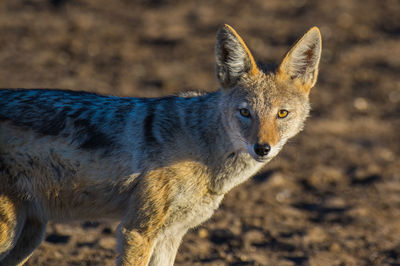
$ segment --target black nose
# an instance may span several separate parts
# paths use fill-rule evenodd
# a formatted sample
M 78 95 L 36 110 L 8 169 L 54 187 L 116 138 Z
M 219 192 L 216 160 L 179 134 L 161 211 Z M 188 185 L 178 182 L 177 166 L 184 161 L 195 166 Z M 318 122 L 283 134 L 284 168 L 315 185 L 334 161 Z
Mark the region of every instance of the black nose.
M 269 144 L 262 144 L 256 143 L 254 146 L 254 150 L 257 155 L 262 156 L 266 156 L 269 152 L 271 148 Z

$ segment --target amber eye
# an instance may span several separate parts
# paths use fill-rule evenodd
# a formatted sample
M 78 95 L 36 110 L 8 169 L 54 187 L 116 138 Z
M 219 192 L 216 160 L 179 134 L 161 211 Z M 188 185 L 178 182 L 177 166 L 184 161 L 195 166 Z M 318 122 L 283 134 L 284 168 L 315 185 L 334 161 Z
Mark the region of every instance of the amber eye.
M 284 118 L 288 116 L 289 112 L 289 111 L 282 109 L 278 111 L 278 118 Z
M 241 108 L 239 111 L 242 116 L 247 118 L 250 117 L 250 113 L 249 109 L 245 108 Z

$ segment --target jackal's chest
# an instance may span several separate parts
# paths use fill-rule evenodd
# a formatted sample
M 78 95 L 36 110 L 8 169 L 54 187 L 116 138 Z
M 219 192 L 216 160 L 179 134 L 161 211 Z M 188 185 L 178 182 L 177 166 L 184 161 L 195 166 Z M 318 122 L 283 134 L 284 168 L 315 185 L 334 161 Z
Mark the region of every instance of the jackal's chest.
M 169 223 L 175 227 L 187 229 L 192 228 L 198 225 L 211 217 L 215 210 L 219 207 L 224 195 L 235 186 L 243 182 L 256 173 L 263 165 L 249 158 L 245 154 L 222 162 L 218 169 L 197 163 L 192 162 L 183 164 L 179 164 L 179 170 L 174 172 L 175 174 L 172 180 L 179 181 L 173 186 L 169 186 L 175 188 L 170 191 L 172 193 Z M 169 168 L 170 171 L 177 170 Z
M 223 195 L 213 195 L 207 194 L 202 197 L 197 199 L 188 197 L 188 198 L 176 201 L 171 211 L 170 221 L 171 225 L 175 228 L 181 228 L 185 230 L 195 227 L 207 220 L 212 216 L 214 212 L 219 206 L 223 198 Z
M 148 196 L 153 202 L 157 202 L 157 206 L 164 205 L 163 209 L 167 210 L 164 215 L 166 215 L 166 228 L 178 228 L 185 230 L 194 227 L 209 218 L 218 207 L 224 195 L 213 193 L 210 189 L 210 171 L 207 165 L 202 162 L 191 160 L 186 160 L 170 164 L 161 168 L 156 168 L 145 175 L 142 184 L 146 187 L 140 188 L 141 190 L 148 191 Z M 154 187 L 158 187 L 155 191 Z
M 216 169 L 210 179 L 211 181 L 212 190 L 219 194 L 224 194 L 228 192 L 233 188 L 238 185 L 242 183 L 258 172 L 265 164 L 258 162 L 251 158 L 249 154 L 245 153 L 241 153 L 226 159 L 221 163 L 220 167 L 216 168 Z

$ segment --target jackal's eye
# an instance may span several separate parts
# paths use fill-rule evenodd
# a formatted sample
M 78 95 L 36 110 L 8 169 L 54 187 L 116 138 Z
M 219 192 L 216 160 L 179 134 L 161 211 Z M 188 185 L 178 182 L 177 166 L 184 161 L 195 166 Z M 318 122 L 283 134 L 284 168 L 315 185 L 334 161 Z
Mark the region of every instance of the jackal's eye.
M 284 118 L 288 116 L 289 113 L 290 112 L 284 109 L 282 109 L 278 111 L 277 117 L 280 118 Z
M 248 118 L 250 117 L 250 113 L 249 109 L 245 108 L 241 108 L 240 110 L 239 108 L 240 115 L 244 117 Z

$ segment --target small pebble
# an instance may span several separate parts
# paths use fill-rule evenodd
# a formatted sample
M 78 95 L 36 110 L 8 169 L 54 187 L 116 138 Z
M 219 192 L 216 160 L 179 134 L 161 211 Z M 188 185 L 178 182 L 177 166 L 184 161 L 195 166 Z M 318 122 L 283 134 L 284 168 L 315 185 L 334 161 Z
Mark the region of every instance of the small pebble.
M 366 99 L 361 97 L 359 97 L 355 99 L 353 104 L 356 109 L 360 111 L 364 111 L 368 109 L 368 103 Z
M 205 239 L 203 238 L 207 238 L 209 235 L 208 231 L 206 230 L 208 229 L 202 228 L 198 230 L 198 235 L 199 237 Z

